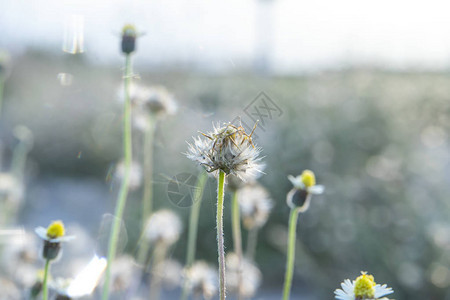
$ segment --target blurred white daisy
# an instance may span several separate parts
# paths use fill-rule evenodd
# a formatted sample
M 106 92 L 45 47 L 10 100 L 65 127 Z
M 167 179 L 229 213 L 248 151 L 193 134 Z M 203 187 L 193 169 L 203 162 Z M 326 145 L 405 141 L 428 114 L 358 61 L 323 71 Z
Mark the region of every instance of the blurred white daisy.
M 289 174 L 288 178 L 294 186 L 287 195 L 287 203 L 290 208 L 296 208 L 300 212 L 305 212 L 309 207 L 312 194 L 320 194 L 324 192 L 324 186 L 316 184 L 315 174 L 309 170 L 304 170 L 301 175 L 295 177 Z
M 389 287 L 385 284 L 381 285 L 376 283 L 373 276 L 369 275 L 365 272 L 361 272 L 362 274 L 355 280 L 351 281 L 347 278 L 341 285 L 342 289 L 337 289 L 334 291 L 335 295 L 335 299 L 342 300 L 377 300 L 375 299 L 384 300 L 390 300 L 387 298 L 383 296 L 385 296 L 393 293 L 394 291 Z
M 253 180 L 262 173 L 263 165 L 259 156 L 261 149 L 255 146 L 252 141 L 251 134 L 247 134 L 242 126 L 237 127 L 231 124 L 225 124 L 222 126 L 215 126 L 213 131 L 200 137 L 194 138 L 194 143 L 188 145 L 187 157 L 205 167 L 206 171 L 217 176 L 220 169 L 227 175 L 233 174 L 243 181 L 249 181 Z

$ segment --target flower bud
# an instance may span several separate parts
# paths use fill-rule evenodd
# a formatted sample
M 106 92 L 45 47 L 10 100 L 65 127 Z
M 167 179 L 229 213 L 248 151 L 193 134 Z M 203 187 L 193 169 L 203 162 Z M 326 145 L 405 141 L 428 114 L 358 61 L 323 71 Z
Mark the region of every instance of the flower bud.
M 136 39 L 137 35 L 135 27 L 132 25 L 128 24 L 123 27 L 122 34 L 121 48 L 123 53 L 126 54 L 130 54 L 135 51 L 136 45 Z

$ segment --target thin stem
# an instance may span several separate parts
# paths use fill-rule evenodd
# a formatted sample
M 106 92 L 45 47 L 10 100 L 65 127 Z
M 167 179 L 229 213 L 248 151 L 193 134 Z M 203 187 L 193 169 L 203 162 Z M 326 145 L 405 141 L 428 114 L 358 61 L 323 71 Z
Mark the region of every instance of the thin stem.
M 0 75 L 0 116 L 1 116 L 3 105 L 4 88 L 5 82 L 6 81 L 5 78 Z
M 109 297 L 109 290 L 111 271 L 111 264 L 115 257 L 121 221 L 122 219 L 128 193 L 129 187 L 130 176 L 132 157 L 131 128 L 131 106 L 129 94 L 132 73 L 131 64 L 131 58 L 129 53 L 126 56 L 124 84 L 125 89 L 124 122 L 123 144 L 125 172 L 121 185 L 115 210 L 115 216 L 110 236 L 109 243 L 107 260 L 108 264 L 105 274 L 105 280 L 103 290 L 102 299 L 107 300 Z
M 143 150 L 144 162 L 144 185 L 142 201 L 142 217 L 141 224 L 142 222 L 141 236 L 144 234 L 146 225 L 146 219 L 151 215 L 153 207 L 152 179 L 153 171 L 153 144 L 155 129 L 155 121 L 153 116 L 149 115 L 148 119 L 150 126 L 144 135 L 144 146 Z M 144 264 L 147 258 L 148 251 L 149 247 L 147 239 L 144 238 L 139 240 L 141 244 L 139 248 L 137 257 L 139 263 Z
M 152 202 L 153 195 L 152 191 L 153 165 L 153 145 L 155 130 L 155 117 L 149 114 L 148 119 L 149 123 L 149 127 L 144 136 L 144 147 L 143 151 L 144 161 L 144 187 L 142 201 L 142 222 L 145 227 L 145 221 L 148 216 L 152 213 L 153 205 L 153 200 Z
M 198 228 L 198 223 L 202 198 L 205 186 L 207 179 L 207 173 L 204 171 L 202 171 L 198 178 L 196 187 L 194 191 L 194 195 L 193 204 L 191 208 L 190 215 L 189 223 L 188 242 L 187 248 L 186 263 L 185 268 L 186 270 L 191 267 L 195 259 L 196 247 L 197 236 Z M 185 277 L 182 294 L 180 300 L 186 300 L 189 294 L 189 279 Z
M 149 300 L 155 300 L 159 299 L 160 295 L 161 289 L 162 274 L 157 273 L 160 272 L 165 272 L 161 268 L 160 264 L 164 262 L 166 256 L 167 250 L 167 245 L 160 242 L 155 246 L 153 254 L 152 276 L 150 286 L 150 291 Z
M 242 255 L 243 257 L 242 244 L 241 230 L 240 221 L 240 209 L 238 199 L 238 194 L 237 190 L 234 190 L 232 198 L 232 232 L 233 238 L 234 250 L 238 258 L 238 289 L 237 296 L 238 300 L 242 299 Z
M 250 229 L 247 236 L 247 240 L 246 257 L 251 261 L 253 261 L 256 250 L 257 243 L 258 237 L 258 231 L 259 231 L 257 227 L 253 227 L 255 228 Z
M 224 192 L 225 178 L 225 174 L 221 169 L 219 172 L 218 186 L 217 203 L 217 232 L 218 250 L 219 272 L 219 290 L 220 300 L 225 300 L 225 253 L 224 248 L 223 225 L 223 212 Z
M 289 223 L 288 244 L 288 248 L 286 268 L 284 287 L 283 296 L 283 300 L 288 300 L 290 296 L 290 293 L 292 282 L 294 268 L 295 252 L 296 232 L 296 228 L 298 216 L 298 208 L 292 208 L 290 214 Z
M 50 264 L 50 260 L 48 258 L 45 263 L 44 275 L 43 282 L 43 300 L 48 300 L 48 283 L 47 285 L 49 269 Z

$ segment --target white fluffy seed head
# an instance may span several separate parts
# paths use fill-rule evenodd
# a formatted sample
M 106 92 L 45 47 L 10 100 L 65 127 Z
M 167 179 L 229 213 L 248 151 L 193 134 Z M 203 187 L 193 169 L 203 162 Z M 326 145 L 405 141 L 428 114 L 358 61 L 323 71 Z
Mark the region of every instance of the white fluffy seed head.
M 189 286 L 193 294 L 197 296 L 202 295 L 204 299 L 212 299 L 217 292 L 218 288 L 217 281 L 218 283 L 218 277 L 217 270 L 205 262 L 203 261 L 196 261 L 190 268 L 186 270 L 186 274 L 189 284 Z
M 214 127 L 213 131 L 201 137 L 194 138 L 194 142 L 188 146 L 187 157 L 205 167 L 207 172 L 212 173 L 217 177 L 219 170 L 223 171 L 226 175 L 234 175 L 243 181 L 250 181 L 255 179 L 262 173 L 263 167 L 260 156 L 261 148 L 255 146 L 250 135 L 249 136 L 241 126 L 237 127 L 231 124 L 224 124 L 226 125 Z
M 248 184 L 238 190 L 238 199 L 241 211 L 244 226 L 249 230 L 256 228 L 261 228 L 267 221 L 269 217 L 271 210 L 273 206 L 273 203 L 267 190 L 261 185 L 256 182 Z
M 226 257 L 227 284 L 227 288 L 231 291 L 237 292 L 239 288 L 239 279 L 241 279 L 241 283 L 240 285 L 241 291 L 241 295 L 246 298 L 252 298 L 256 293 L 261 283 L 262 275 L 258 267 L 246 259 L 243 259 L 240 264 L 237 254 L 233 253 L 229 253 Z
M 155 243 L 160 242 L 165 244 L 169 246 L 175 243 L 178 239 L 181 233 L 182 228 L 182 224 L 180 218 L 176 214 L 169 210 L 161 210 L 152 214 L 148 219 L 145 232 L 145 236 L 150 243 Z

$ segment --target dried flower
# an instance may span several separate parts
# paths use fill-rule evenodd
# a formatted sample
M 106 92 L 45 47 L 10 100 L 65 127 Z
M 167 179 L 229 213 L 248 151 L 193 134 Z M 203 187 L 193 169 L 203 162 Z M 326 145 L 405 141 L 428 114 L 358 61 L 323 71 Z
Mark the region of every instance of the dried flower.
M 237 292 L 240 285 L 240 295 L 246 298 L 250 298 L 255 295 L 261 283 L 262 275 L 259 269 L 252 263 L 246 259 L 244 259 L 240 262 L 239 257 L 234 253 L 229 253 L 226 258 L 227 274 L 227 288 L 232 291 Z M 243 280 L 239 286 L 239 279 Z M 240 276 L 240 270 L 242 271 Z
M 152 214 L 148 219 L 144 235 L 150 243 L 156 243 L 160 242 L 165 244 L 169 246 L 176 242 L 178 239 L 182 229 L 182 224 L 180 219 L 176 214 L 169 210 L 161 210 Z
M 253 134 L 247 134 L 242 126 L 237 127 L 231 124 L 225 124 L 221 127 L 214 127 L 214 131 L 207 134 L 203 134 L 204 138 L 194 138 L 194 144 L 189 144 L 187 157 L 205 167 L 206 171 L 210 173 L 213 172 L 216 178 L 220 169 L 227 175 L 233 174 L 243 181 L 249 181 L 255 179 L 262 171 L 263 166 L 258 156 L 262 150 L 254 145 L 251 136 Z
M 249 230 L 256 228 L 260 228 L 266 223 L 273 205 L 268 192 L 264 187 L 256 182 L 252 182 L 254 183 L 249 184 L 238 190 L 238 197 L 244 226 Z
M 167 259 L 159 263 L 154 267 L 153 272 L 161 278 L 162 282 L 167 288 L 172 289 L 178 286 L 180 286 L 181 282 L 182 267 L 180 263 L 171 259 Z
M 186 275 L 189 283 L 189 287 L 194 295 L 202 295 L 204 299 L 212 299 L 217 292 L 218 288 L 217 284 L 218 278 L 217 270 L 203 261 L 197 261 L 186 271 Z
M 305 212 L 309 208 L 310 200 L 312 194 L 321 194 L 324 190 L 324 186 L 320 185 L 316 185 L 315 175 L 312 171 L 308 170 L 304 170 L 301 175 L 295 177 L 289 174 L 288 178 L 294 186 L 292 190 L 287 194 L 287 203 L 289 207 L 298 209 L 298 212 Z
M 367 299 L 374 300 L 378 299 L 383 300 L 390 300 L 384 297 L 385 296 L 393 293 L 394 291 L 389 287 L 385 283 L 384 285 L 376 284 L 372 275 L 368 275 L 367 272 L 361 272 L 361 275 L 351 282 L 348 278 L 341 285 L 342 289 L 336 289 L 334 293 L 335 293 L 335 298 L 339 300 L 360 300 Z
M 134 161 L 133 161 L 131 165 L 130 175 L 129 180 L 129 187 L 131 190 L 135 190 L 139 188 L 141 186 L 142 182 L 143 175 L 142 174 L 142 169 L 140 164 Z M 115 176 L 118 180 L 120 182 L 122 181 L 125 175 L 125 163 L 122 161 L 117 164 L 116 169 Z

